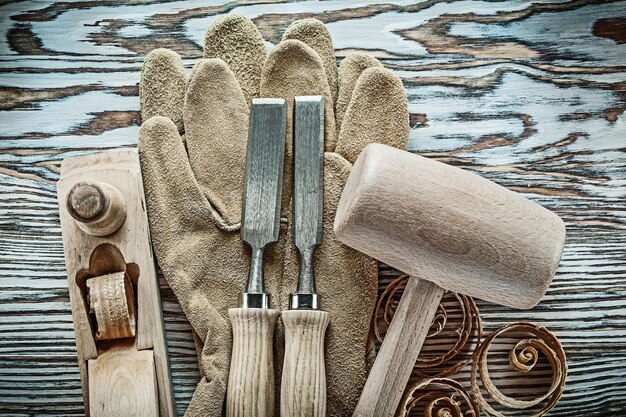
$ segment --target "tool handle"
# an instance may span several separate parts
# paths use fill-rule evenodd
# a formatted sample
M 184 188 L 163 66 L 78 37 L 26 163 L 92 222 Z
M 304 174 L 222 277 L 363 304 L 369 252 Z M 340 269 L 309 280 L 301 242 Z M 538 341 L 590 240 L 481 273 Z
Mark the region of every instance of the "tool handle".
M 227 393 L 226 412 L 226 417 L 273 417 L 275 391 L 273 358 L 273 335 L 279 311 L 272 309 L 250 308 L 232 308 L 228 311 L 233 330 L 233 344 Z
M 285 335 L 285 350 L 281 386 L 281 417 L 326 417 L 326 377 L 324 355 L 324 337 L 329 321 L 329 314 L 323 311 L 315 310 L 289 310 L 282 313 Z
M 430 327 L 444 292 L 444 290 L 435 284 L 425 280 L 411 277 L 408 281 L 402 297 L 373 366 L 369 375 L 354 413 L 352 417 L 386 417 L 394 415 Z

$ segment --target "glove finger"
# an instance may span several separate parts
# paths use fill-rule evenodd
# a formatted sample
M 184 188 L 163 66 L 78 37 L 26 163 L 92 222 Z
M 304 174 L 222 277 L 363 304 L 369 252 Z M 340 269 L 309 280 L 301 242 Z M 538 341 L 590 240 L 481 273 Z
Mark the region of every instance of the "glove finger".
M 331 36 L 325 25 L 320 21 L 316 19 L 304 19 L 294 21 L 288 28 L 283 35 L 282 41 L 292 39 L 302 41 L 316 51 L 321 58 L 326 74 L 331 94 L 333 106 L 335 105 L 337 98 L 337 94 L 338 80 L 336 58 Z
M 200 369 L 202 378 L 199 382 L 185 416 L 212 417 L 221 417 L 226 393 L 228 375 L 230 364 L 230 354 L 232 347 L 232 337 L 230 324 L 220 311 L 210 308 L 203 312 L 212 319 L 204 340 L 202 351 L 199 360 Z
M 332 149 L 335 144 L 335 136 L 334 113 L 330 91 L 322 62 L 318 54 L 310 47 L 298 40 L 288 40 L 280 43 L 271 52 L 268 57 L 262 73 L 260 91 L 261 97 L 277 97 L 284 98 L 288 104 L 284 168 L 283 173 L 282 214 L 287 215 L 292 188 L 292 152 L 293 148 L 292 129 L 293 101 L 295 96 L 322 95 L 325 101 L 325 147 Z
M 142 121 L 146 121 L 153 116 L 163 116 L 172 120 L 181 134 L 184 130 L 182 113 L 187 81 L 180 56 L 176 52 L 166 49 L 160 48 L 152 51 L 145 58 L 141 73 L 139 90 L 141 114 Z
M 193 176 L 182 141 L 173 122 L 168 118 L 156 116 L 143 123 L 139 131 L 139 141 L 138 145 L 149 220 L 153 245 L 157 259 L 167 281 L 179 300 L 195 331 L 202 337 L 206 336 L 206 325 L 200 320 L 194 320 L 192 304 L 208 304 L 205 298 L 199 301 L 192 298 L 197 283 L 192 282 L 190 277 L 203 276 L 199 263 L 192 260 L 198 255 L 185 250 L 181 242 L 195 242 L 204 236 L 209 227 L 210 207 Z M 201 271 L 191 271 L 195 268 Z
M 185 417 L 220 417 L 224 414 L 222 413 L 225 394 L 225 390 L 215 381 L 202 378 L 199 382 L 188 406 L 185 412 Z
M 192 171 L 201 189 L 213 208 L 213 219 L 217 226 L 224 230 L 234 230 L 239 227 L 241 219 L 243 180 L 245 168 L 249 110 L 246 100 L 233 73 L 223 60 L 214 58 L 201 61 L 194 69 L 189 85 L 184 108 L 187 148 Z
M 220 18 L 209 27 L 205 36 L 204 58 L 221 58 L 234 73 L 248 104 L 254 98 L 259 96 L 259 90 L 261 71 L 267 55 L 263 38 L 260 32 L 251 20 L 240 14 L 230 14 Z
M 382 67 L 382 64 L 375 58 L 367 54 L 361 53 L 354 53 L 349 55 L 343 60 L 339 66 L 338 75 L 338 81 L 339 87 L 338 96 L 335 107 L 337 133 L 339 134 L 344 116 L 351 99 L 357 81 L 360 76 L 367 68 L 374 67 Z
M 358 79 L 356 84 L 340 130 L 336 151 L 353 164 L 363 148 L 371 143 L 381 143 L 403 149 L 407 146 L 409 131 L 409 118 L 406 94 L 401 81 L 396 75 L 386 69 L 374 67 L 365 70 Z

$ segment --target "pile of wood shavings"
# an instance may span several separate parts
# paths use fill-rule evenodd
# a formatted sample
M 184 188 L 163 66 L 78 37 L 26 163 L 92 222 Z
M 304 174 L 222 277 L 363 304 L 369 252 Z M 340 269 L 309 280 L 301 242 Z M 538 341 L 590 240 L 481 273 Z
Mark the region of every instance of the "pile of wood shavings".
M 416 363 L 413 374 L 421 378 L 407 387 L 397 415 L 405 416 L 414 415 L 452 417 L 479 416 L 481 410 L 489 416 L 504 417 L 502 413 L 494 408 L 495 404 L 500 408 L 505 408 L 517 415 L 522 411 L 534 408 L 543 403 L 543 407 L 537 411 L 529 411 L 531 417 L 539 417 L 551 410 L 559 400 L 563 391 L 567 370 L 565 353 L 560 343 L 552 333 L 545 328 L 529 323 L 515 323 L 495 331 L 482 341 L 483 329 L 478 308 L 471 297 L 449 292 L 444 295 L 429 331 L 428 337 Z M 496 387 L 489 376 L 488 363 L 488 353 L 497 338 L 509 341 L 507 345 L 509 364 L 514 371 L 529 375 L 540 358 L 546 358 L 551 368 L 550 381 L 545 393 L 531 399 L 518 399 Z M 389 283 L 380 296 L 376 306 L 374 330 L 376 338 L 381 342 L 391 321 L 409 277 L 403 275 Z M 458 381 L 447 378 L 471 362 L 471 389 L 469 393 Z
M 402 404 L 400 413 L 404 416 L 409 415 L 412 410 L 422 410 L 425 417 L 437 416 L 454 417 L 472 416 L 477 417 L 481 414 L 478 406 L 461 384 L 451 379 L 445 378 L 427 378 L 411 386 L 406 393 Z

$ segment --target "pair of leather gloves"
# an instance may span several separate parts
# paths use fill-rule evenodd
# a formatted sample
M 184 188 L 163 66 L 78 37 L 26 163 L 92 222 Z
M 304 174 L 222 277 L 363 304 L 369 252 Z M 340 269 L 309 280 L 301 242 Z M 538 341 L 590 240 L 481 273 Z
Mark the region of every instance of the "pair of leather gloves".
M 377 262 L 343 245 L 335 239 L 332 227 L 337 204 L 353 163 L 364 146 L 374 141 L 406 149 L 409 129 L 407 99 L 400 79 L 384 68 L 375 58 L 359 53 L 347 56 L 337 68 L 331 37 L 326 27 L 316 19 L 297 20 L 286 31 L 281 42 L 268 53 L 261 34 L 250 19 L 234 14 L 220 18 L 207 30 L 203 59 L 194 66 L 190 76 L 186 76 L 179 55 L 167 49 L 156 49 L 146 56 L 141 76 L 140 91 L 142 123 L 139 136 L 139 151 L 153 244 L 158 263 L 195 332 L 202 376 L 186 414 L 190 416 L 221 416 L 224 406 L 232 343 L 231 327 L 227 310 L 238 305 L 238 294 L 244 290 L 248 274 L 250 250 L 239 238 L 250 103 L 254 97 L 282 97 L 288 103 L 280 240 L 265 250 L 265 283 L 272 307 L 281 310 L 288 309 L 288 295 L 296 290 L 299 265 L 290 223 L 292 184 L 292 118 L 294 96 L 323 95 L 325 103 L 324 203 L 323 242 L 316 252 L 314 264 L 322 309 L 330 313 L 330 322 L 326 336 L 326 361 L 329 416 L 350 416 L 356 404 L 374 356 L 371 322 L 377 294 Z M 274 362 L 278 369 L 282 365 L 283 333 L 279 322 L 276 331 Z M 276 370 L 276 381 L 280 381 L 280 369 Z

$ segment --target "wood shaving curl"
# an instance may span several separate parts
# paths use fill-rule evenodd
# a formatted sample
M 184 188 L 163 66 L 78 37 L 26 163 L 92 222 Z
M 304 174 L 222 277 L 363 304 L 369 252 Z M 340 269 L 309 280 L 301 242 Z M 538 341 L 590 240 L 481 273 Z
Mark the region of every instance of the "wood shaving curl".
M 413 385 L 406 393 L 401 404 L 398 414 L 404 417 L 411 414 L 420 415 L 427 417 L 467 417 L 472 416 L 477 417 L 481 414 L 478 406 L 471 398 L 468 392 L 464 389 L 462 385 L 456 381 L 445 378 L 429 378 L 421 381 Z
M 548 329 L 529 323 L 515 323 L 495 331 L 481 343 L 483 330 L 478 308 L 471 297 L 446 291 L 430 327 L 427 339 L 412 373 L 420 379 L 408 386 L 396 415 L 422 415 L 428 417 L 456 417 L 479 416 L 480 410 L 492 417 L 505 417 L 490 405 L 486 397 L 503 407 L 513 410 L 527 410 L 543 403 L 543 408 L 533 412 L 527 417 L 540 417 L 553 408 L 561 397 L 567 373 L 566 355 L 558 339 Z M 542 366 L 547 366 L 546 361 L 540 360 L 545 357 L 551 368 L 549 386 L 544 394 L 531 399 L 525 397 L 513 398 L 502 392 L 491 380 L 488 369 L 488 355 L 491 345 L 507 346 L 509 363 L 515 372 L 529 375 L 540 361 Z M 387 285 L 381 294 L 375 309 L 374 333 L 378 341 L 382 342 L 398 305 L 409 277 L 404 275 L 395 279 Z M 457 372 L 471 361 L 471 396 L 458 381 L 444 378 Z M 452 347 L 448 349 L 450 337 L 453 333 L 457 337 Z M 498 343 L 494 344 L 495 339 L 506 334 Z M 537 376 L 543 379 L 542 373 L 540 368 Z M 441 345 L 447 345 L 442 354 Z M 468 343 L 470 339 L 476 343 Z M 509 386 L 513 391 L 517 388 Z
M 494 401 L 507 408 L 517 410 L 525 410 L 547 401 L 541 409 L 528 416 L 531 417 L 540 417 L 552 409 L 561 397 L 564 387 L 567 371 L 567 366 L 565 353 L 560 343 L 553 333 L 542 327 L 529 323 L 522 322 L 509 325 L 494 332 L 481 343 L 477 350 L 473 360 L 471 371 L 471 381 L 472 391 L 481 409 L 490 416 L 497 417 L 505 417 L 490 405 L 483 395 L 483 391 Z M 519 338 L 522 333 L 526 337 L 529 333 L 533 337 L 520 339 L 509 352 L 509 363 L 514 370 L 521 373 L 529 373 L 537 363 L 541 352 L 547 359 L 552 369 L 550 385 L 546 393 L 531 400 L 516 399 L 506 395 L 493 384 L 489 375 L 488 366 L 488 352 L 495 339 L 508 333 Z
M 124 271 L 95 277 L 87 280 L 89 312 L 95 316 L 97 326 L 94 339 L 100 341 L 134 337 L 136 330 L 136 316 L 133 287 L 128 276 Z
M 441 337 L 433 345 L 439 347 L 445 345 L 446 350 L 436 349 L 429 350 L 426 343 L 420 356 L 415 364 L 414 375 L 426 378 L 433 377 L 444 377 L 453 374 L 472 360 L 473 355 L 472 348 L 477 346 L 482 336 L 482 323 L 477 306 L 471 297 L 447 291 L 439 306 L 432 324 L 431 324 L 427 338 Z M 379 342 L 383 340 L 385 332 L 390 324 L 409 277 L 408 275 L 402 275 L 394 280 L 386 287 L 378 301 L 375 311 L 376 320 L 374 326 L 375 335 Z M 454 343 L 438 343 L 441 339 L 455 338 Z M 453 309 L 449 306 L 454 303 Z M 476 343 L 467 343 L 471 340 Z

